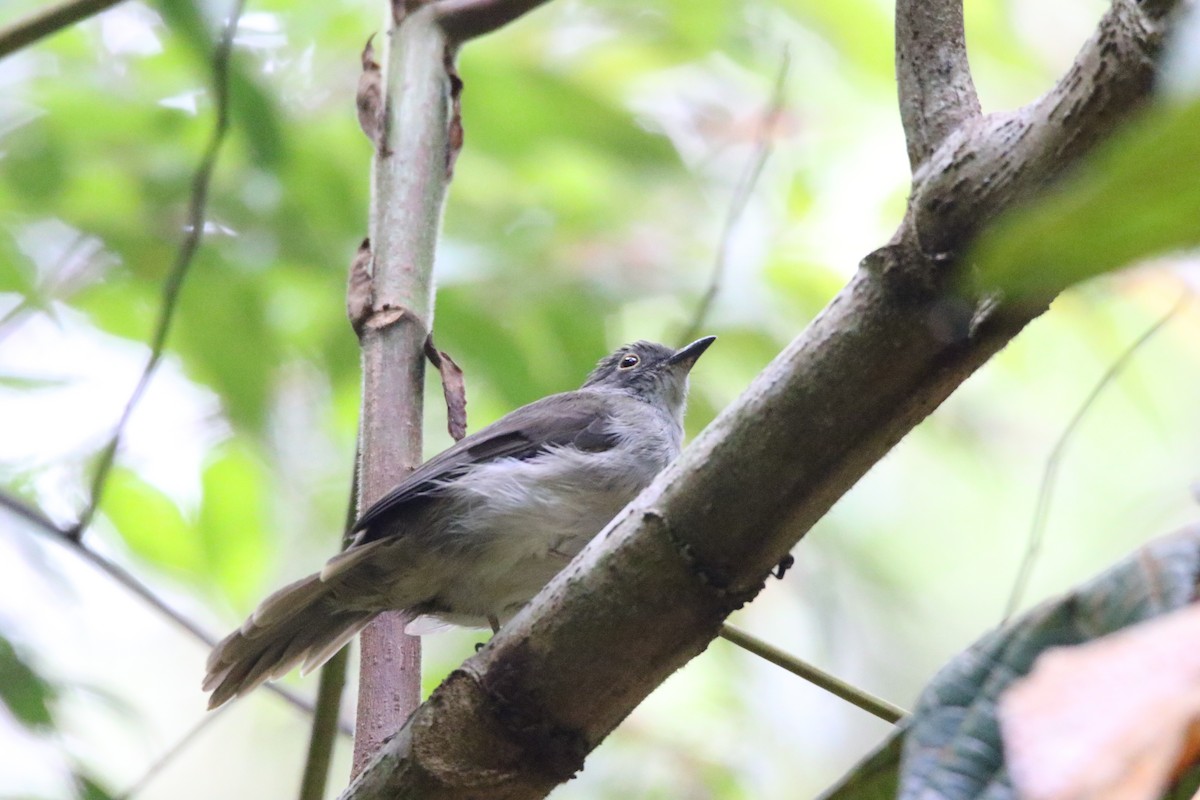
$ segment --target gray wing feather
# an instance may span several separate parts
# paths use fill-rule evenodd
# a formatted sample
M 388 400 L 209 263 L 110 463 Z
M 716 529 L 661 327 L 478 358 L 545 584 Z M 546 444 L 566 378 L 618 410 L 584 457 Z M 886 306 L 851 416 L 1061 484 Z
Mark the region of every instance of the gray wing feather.
M 577 391 L 550 396 L 517 409 L 494 423 L 463 439 L 445 451 L 426 462 L 366 511 L 357 522 L 352 532 L 362 531 L 386 517 L 403 510 L 411 504 L 433 496 L 443 482 L 461 474 L 472 466 L 501 458 L 529 459 L 555 446 L 572 446 L 591 452 L 603 451 L 616 445 L 616 436 L 608 429 L 614 399 L 601 392 Z M 368 535 L 354 542 L 360 545 L 375 537 Z

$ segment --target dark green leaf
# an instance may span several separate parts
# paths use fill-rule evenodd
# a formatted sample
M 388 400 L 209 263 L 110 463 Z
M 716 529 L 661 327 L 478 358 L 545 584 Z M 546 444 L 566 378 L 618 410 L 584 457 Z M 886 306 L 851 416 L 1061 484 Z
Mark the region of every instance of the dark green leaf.
M 55 691 L 52 685 L 38 674 L 18 652 L 6 638 L 0 635 L 0 701 L 19 722 L 31 730 L 45 730 L 53 727 L 54 723 L 51 705 L 55 697 Z

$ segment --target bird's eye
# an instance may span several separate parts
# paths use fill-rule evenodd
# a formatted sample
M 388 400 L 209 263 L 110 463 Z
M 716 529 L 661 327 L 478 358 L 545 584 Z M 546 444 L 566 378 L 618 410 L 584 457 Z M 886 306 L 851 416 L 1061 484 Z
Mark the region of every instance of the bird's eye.
M 624 356 L 620 361 L 618 367 L 623 370 L 633 369 L 640 361 L 640 358 L 635 354 L 630 353 Z

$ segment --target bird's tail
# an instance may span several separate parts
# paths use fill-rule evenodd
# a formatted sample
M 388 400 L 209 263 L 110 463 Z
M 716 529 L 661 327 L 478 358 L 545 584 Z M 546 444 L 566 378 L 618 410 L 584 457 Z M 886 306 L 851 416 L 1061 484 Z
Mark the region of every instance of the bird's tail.
M 203 689 L 210 692 L 209 709 L 216 708 L 234 697 L 245 694 L 267 680 L 281 676 L 300 663 L 304 674 L 323 664 L 375 617 L 378 612 L 338 609 L 331 599 L 331 583 L 322 581 L 317 573 L 286 586 L 266 598 L 242 626 L 216 645 L 209 657 Z

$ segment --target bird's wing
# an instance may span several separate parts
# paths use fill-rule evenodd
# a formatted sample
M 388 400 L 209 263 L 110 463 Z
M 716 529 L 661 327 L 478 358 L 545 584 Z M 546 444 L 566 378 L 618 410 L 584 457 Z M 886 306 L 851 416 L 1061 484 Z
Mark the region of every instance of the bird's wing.
M 423 464 L 364 513 L 355 524 L 354 532 L 367 530 L 371 525 L 417 501 L 435 494 L 444 482 L 461 474 L 474 465 L 502 458 L 529 459 L 555 446 L 571 446 L 596 453 L 614 447 L 617 437 L 610 431 L 609 418 L 616 398 L 602 392 L 576 391 L 547 397 L 518 409 L 461 441 Z M 368 533 L 355 541 L 356 547 L 378 537 Z

